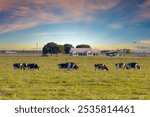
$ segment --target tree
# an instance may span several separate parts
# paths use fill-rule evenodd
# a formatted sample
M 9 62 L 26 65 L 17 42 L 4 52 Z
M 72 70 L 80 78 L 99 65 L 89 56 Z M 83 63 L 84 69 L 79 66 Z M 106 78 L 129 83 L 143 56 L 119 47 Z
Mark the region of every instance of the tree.
M 126 49 L 126 54 L 130 54 L 131 52 L 131 50 L 130 49 Z
M 57 45 L 59 49 L 59 53 L 65 53 L 64 50 L 64 46 L 62 45 Z
M 76 48 L 92 48 L 88 45 L 82 44 L 81 45 L 77 45 Z
M 74 47 L 70 44 L 64 44 L 64 50 L 67 55 L 69 53 L 71 48 L 72 48 Z
M 60 50 L 59 51 L 59 46 L 57 45 L 52 47 L 52 51 L 51 55 L 54 54 L 58 54 Z
M 56 43 L 52 42 L 49 43 L 45 45 L 44 46 L 42 50 L 43 55 L 50 54 L 52 54 L 50 55 L 54 54 L 58 53 L 58 49 L 59 50 Z
M 64 53 L 64 46 L 63 45 L 59 45 L 55 44 L 57 43 L 51 42 L 45 45 L 44 46 L 42 50 L 42 54 L 45 55 L 49 54 L 54 55 L 52 54 Z
M 47 44 L 48 53 L 52 55 L 53 54 L 55 54 L 54 49 L 56 48 L 54 47 L 58 45 L 57 44 L 53 42 L 51 42 Z
M 48 49 L 47 45 L 45 45 L 42 50 L 42 54 L 45 55 L 49 54 L 48 53 Z

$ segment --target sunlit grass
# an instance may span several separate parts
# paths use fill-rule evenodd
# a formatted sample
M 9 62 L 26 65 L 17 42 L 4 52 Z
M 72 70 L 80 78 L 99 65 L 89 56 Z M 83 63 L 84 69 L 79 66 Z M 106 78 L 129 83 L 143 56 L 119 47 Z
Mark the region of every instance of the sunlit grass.
M 150 57 L 107 57 L 103 56 L 91 57 L 77 57 L 65 56 L 61 55 L 57 57 L 55 56 L 44 57 L 38 56 L 19 56 L 0 56 L 0 99 L 59 99 L 150 99 Z M 131 62 L 133 61 L 138 63 L 142 66 L 142 70 L 116 70 L 114 64 L 118 62 Z M 17 62 L 36 63 L 40 66 L 40 70 L 13 70 L 12 65 L 14 63 L 19 63 Z M 75 71 L 75 70 L 66 71 L 68 70 L 59 70 L 57 64 L 65 62 L 71 62 L 69 61 L 76 62 L 79 66 L 79 70 Z M 107 65 L 110 71 L 94 71 L 94 63 L 103 63 Z

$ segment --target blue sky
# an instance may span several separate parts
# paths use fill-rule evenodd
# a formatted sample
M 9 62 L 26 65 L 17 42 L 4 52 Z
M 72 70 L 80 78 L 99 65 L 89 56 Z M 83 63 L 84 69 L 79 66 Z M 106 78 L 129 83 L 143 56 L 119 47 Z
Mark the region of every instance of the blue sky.
M 25 0 L 27 1 L 19 0 L 0 0 L 0 49 L 27 49 L 31 50 L 36 48 L 36 44 L 38 43 L 40 49 L 49 42 L 55 42 L 59 44 L 63 44 L 67 43 L 72 44 L 75 46 L 79 44 L 88 44 L 92 46 L 92 48 L 99 49 L 116 49 L 120 48 L 141 49 L 150 49 L 150 0 L 35 0 Z

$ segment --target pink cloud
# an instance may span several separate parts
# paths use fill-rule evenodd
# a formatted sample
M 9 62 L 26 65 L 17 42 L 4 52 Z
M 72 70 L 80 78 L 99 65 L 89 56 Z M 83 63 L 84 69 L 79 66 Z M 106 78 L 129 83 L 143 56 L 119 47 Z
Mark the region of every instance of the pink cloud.
M 137 12 L 135 19 L 137 21 L 150 20 L 150 11 L 149 13 L 150 9 L 150 0 L 145 1 L 143 4 L 140 5 L 138 3 L 137 6 L 139 9 Z
M 22 0 L 12 0 L 14 1 L 8 0 L 0 0 L 0 12 L 2 11 L 6 11 L 6 12 L 10 11 L 10 16 L 7 18 L 13 21 L 12 19 L 14 19 L 14 22 L 12 22 L 9 24 L 2 24 L 0 27 L 0 33 L 10 32 L 12 31 L 21 30 L 27 28 L 31 28 L 31 27 L 43 24 L 48 24 L 57 23 L 68 22 L 85 21 L 89 21 L 94 19 L 94 16 L 93 16 L 89 14 L 93 12 L 96 10 L 100 10 L 100 11 L 112 9 L 114 7 L 119 3 L 119 0 L 108 0 L 110 1 L 102 0 L 26 0 L 22 2 Z M 63 13 L 58 13 L 53 9 L 58 9 Z
M 7 9 L 11 7 L 11 5 L 15 4 L 14 3 L 14 1 L 2 0 L 0 0 L 0 7 L 1 11 Z M 16 1 L 15 0 L 15 2 L 16 2 Z
M 139 11 L 137 16 L 139 19 L 140 20 L 149 20 L 150 18 L 150 11 L 149 13 L 150 9 L 143 9 Z
M 89 2 L 86 2 L 86 5 L 89 10 L 107 10 L 112 8 L 116 6 L 119 2 L 119 0 L 86 0 Z
M 15 22 L 12 24 L 7 25 L 5 24 L 1 24 L 0 29 L 0 34 L 8 32 L 20 30 L 33 27 L 37 25 L 39 23 L 37 22 Z

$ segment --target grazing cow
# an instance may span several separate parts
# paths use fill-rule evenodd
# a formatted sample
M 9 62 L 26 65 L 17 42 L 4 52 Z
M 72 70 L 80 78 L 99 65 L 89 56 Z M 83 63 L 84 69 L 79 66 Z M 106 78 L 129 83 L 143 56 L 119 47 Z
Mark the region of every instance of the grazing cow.
M 134 62 L 129 62 L 131 63 L 127 63 L 125 66 L 126 69 L 141 69 L 141 68 L 138 64 Z
M 15 70 L 18 69 L 22 69 L 22 64 L 20 63 L 15 63 L 14 62 L 13 67 Z
M 101 70 L 107 70 L 108 71 L 109 70 L 106 66 L 105 64 L 95 64 L 95 70 L 98 70 L 96 69 Z
M 25 70 L 25 69 L 27 65 L 26 63 L 21 63 L 21 69 Z
M 13 67 L 15 70 L 18 69 L 23 69 L 24 70 L 26 66 L 26 63 L 15 63 L 14 62 Z
M 115 64 L 116 68 L 117 69 L 124 69 L 126 65 L 125 63 L 117 63 Z
M 39 71 L 39 66 L 37 64 L 33 63 L 29 64 L 26 64 L 25 70 L 26 69 L 38 69 Z
M 72 62 L 69 62 L 67 63 L 58 64 L 59 69 L 69 69 L 67 70 L 74 69 L 76 70 L 80 67 L 76 66 L 78 65 Z

